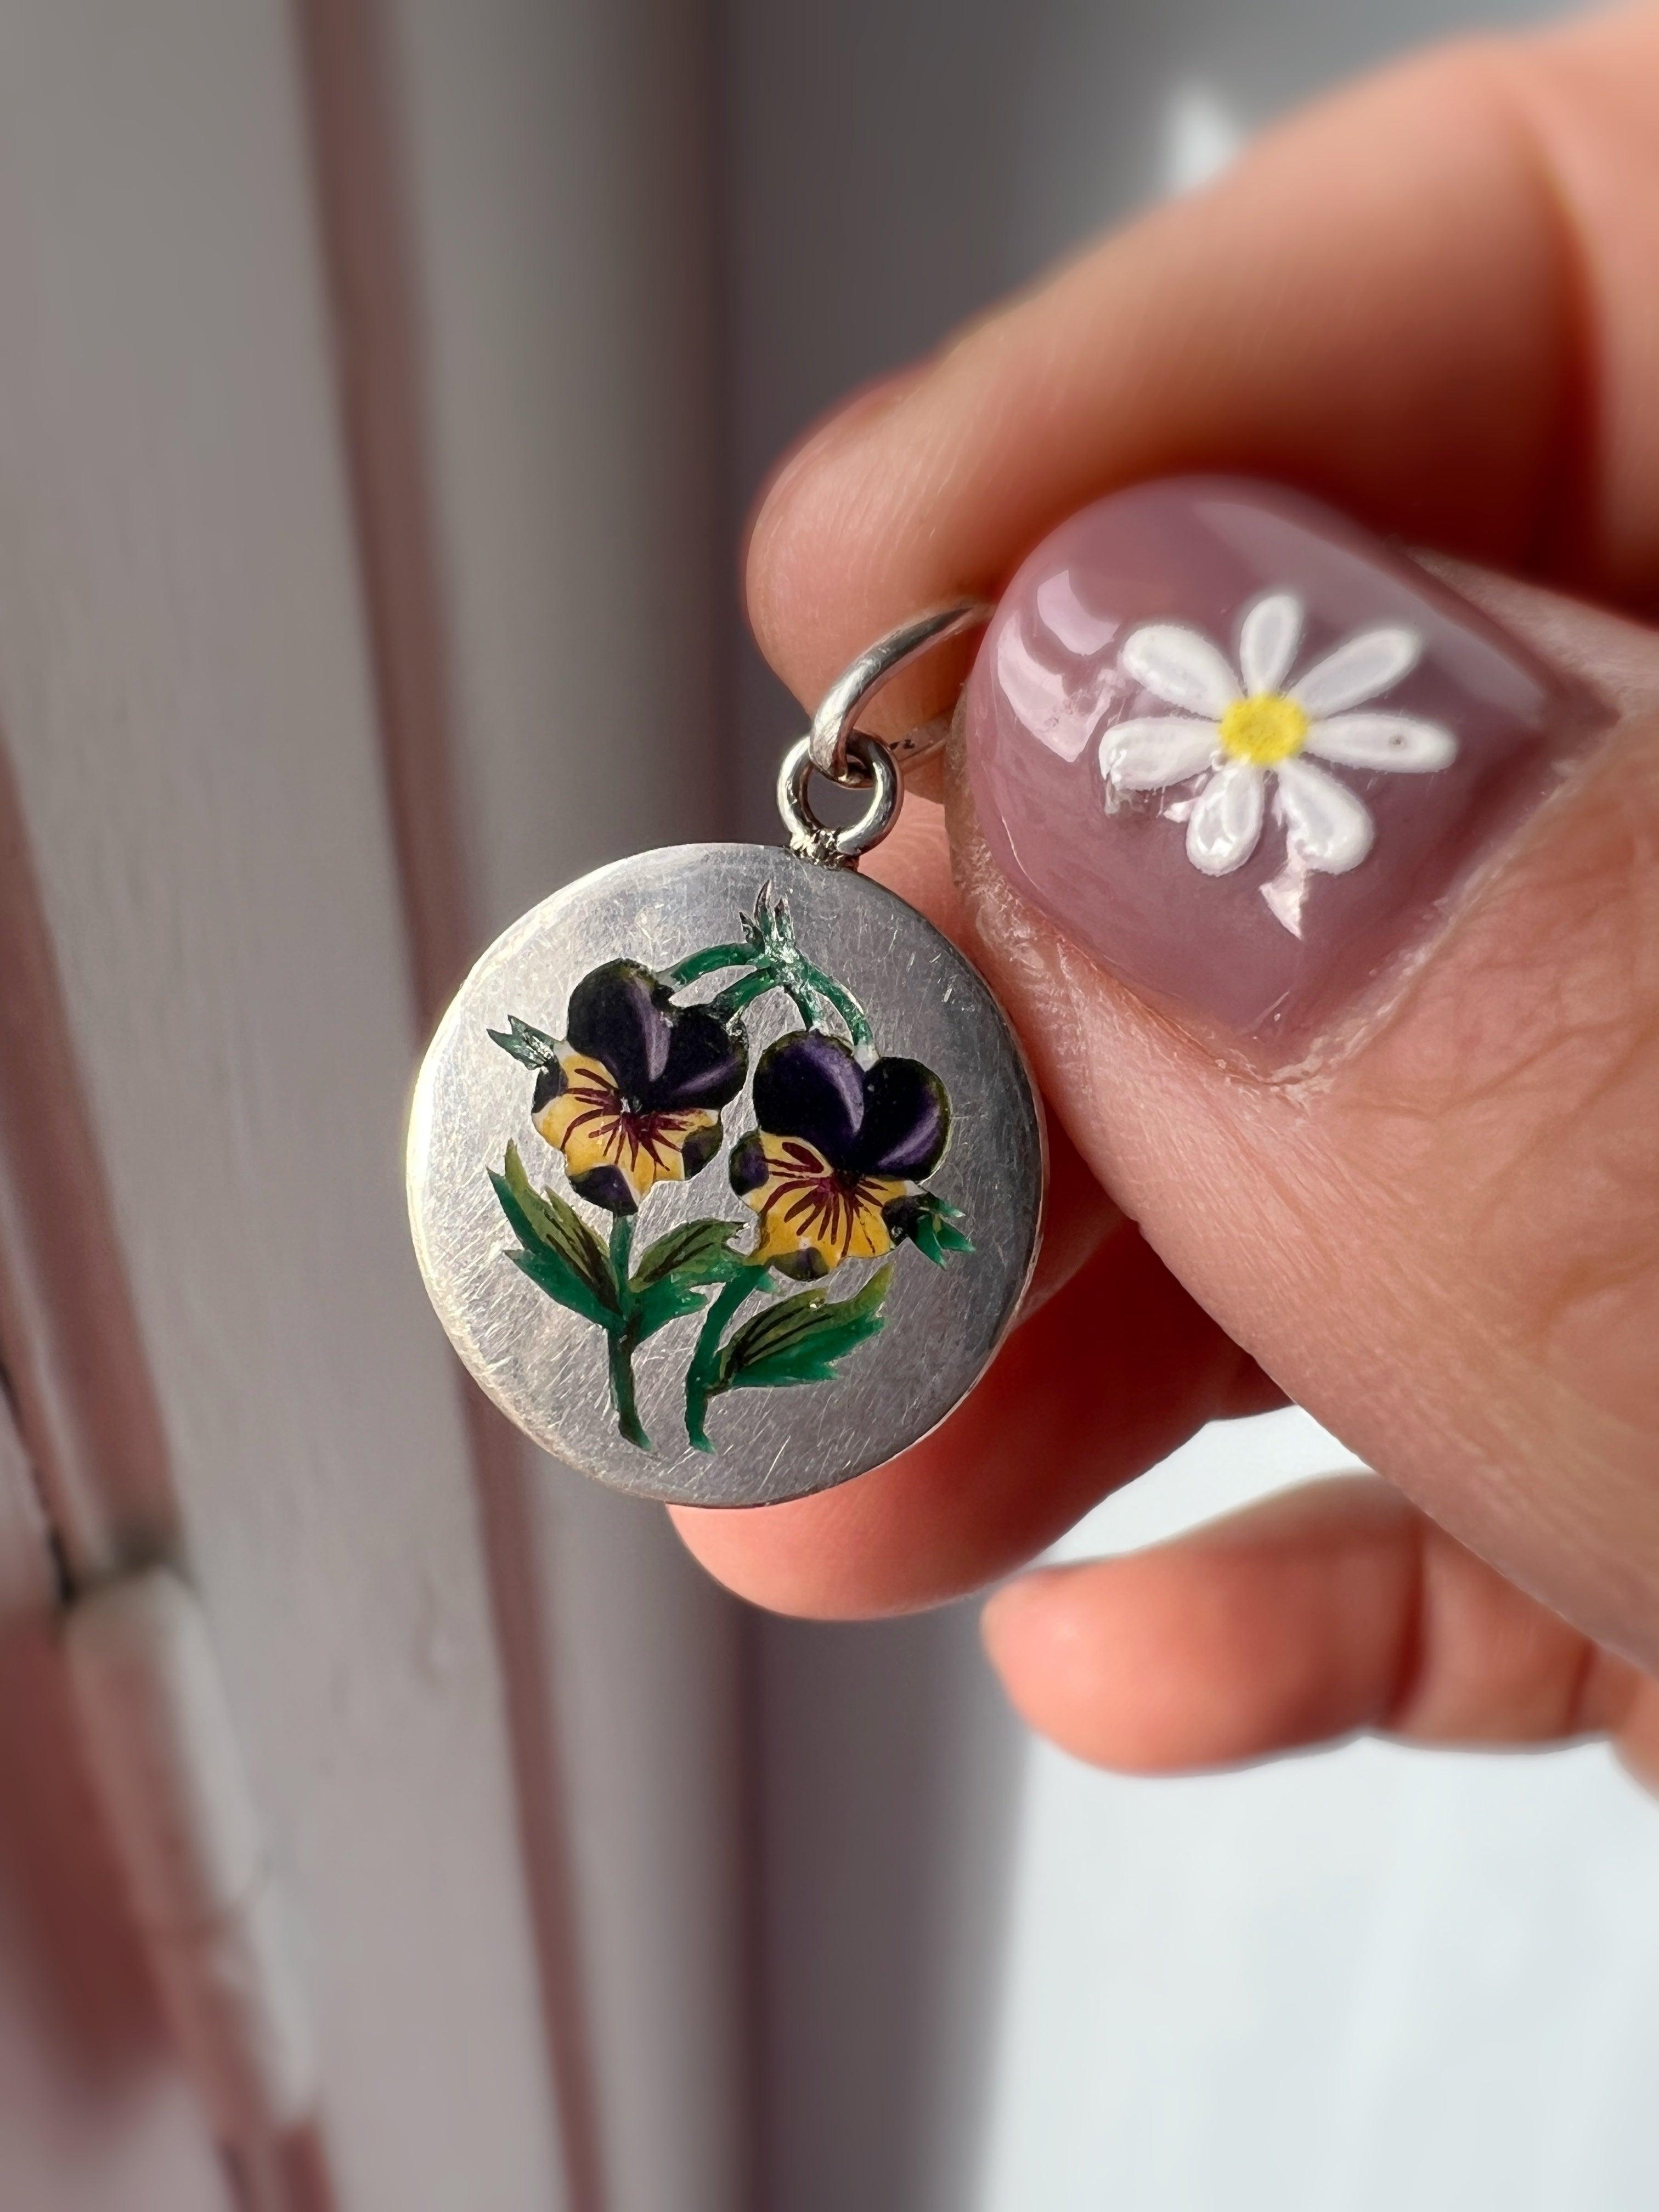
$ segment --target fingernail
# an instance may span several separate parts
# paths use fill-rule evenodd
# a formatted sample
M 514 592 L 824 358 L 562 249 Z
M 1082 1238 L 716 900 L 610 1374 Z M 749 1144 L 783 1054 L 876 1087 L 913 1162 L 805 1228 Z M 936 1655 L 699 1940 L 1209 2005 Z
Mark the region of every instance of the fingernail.
M 1061 526 L 1027 560 L 1000 606 L 969 683 L 967 726 L 971 795 L 989 852 L 1019 892 L 1102 965 L 1203 1036 L 1237 1039 L 1254 1059 L 1286 1066 L 1369 1003 L 1609 718 L 1602 708 L 1419 565 L 1328 507 L 1297 494 L 1243 480 L 1183 477 L 1115 493 Z

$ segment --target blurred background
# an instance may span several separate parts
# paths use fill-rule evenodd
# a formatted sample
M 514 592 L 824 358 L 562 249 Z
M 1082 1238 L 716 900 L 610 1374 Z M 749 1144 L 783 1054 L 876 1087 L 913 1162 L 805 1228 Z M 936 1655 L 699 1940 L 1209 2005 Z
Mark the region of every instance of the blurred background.
M 1412 1756 L 1367 1741 L 1256 1772 L 1157 1784 L 1097 1776 L 1023 1738 L 979 1658 L 974 1609 L 848 1629 L 760 1618 L 702 1581 L 652 1510 L 605 1495 L 525 1447 L 465 1391 L 420 1294 L 400 1215 L 398 1121 L 420 1037 L 472 953 L 562 880 L 630 848 L 719 833 L 770 837 L 773 763 L 801 721 L 744 635 L 736 581 L 742 517 L 766 471 L 816 413 L 1113 221 L 1217 173 L 1253 132 L 1326 83 L 1425 39 L 1546 12 L 1411 0 L 7 0 L 0 17 L 0 814 L 7 1063 L 0 1072 L 0 1342 L 11 1391 L 0 1432 L 0 2202 L 11 2212 L 190 2212 L 240 2203 L 295 2212 L 1634 2212 L 1659 2200 L 1659 1836 L 1653 1810 L 1596 1747 L 1543 1760 Z M 1347 1459 L 1296 1411 L 1209 1431 L 1073 1533 L 1066 1556 L 1135 1544 Z

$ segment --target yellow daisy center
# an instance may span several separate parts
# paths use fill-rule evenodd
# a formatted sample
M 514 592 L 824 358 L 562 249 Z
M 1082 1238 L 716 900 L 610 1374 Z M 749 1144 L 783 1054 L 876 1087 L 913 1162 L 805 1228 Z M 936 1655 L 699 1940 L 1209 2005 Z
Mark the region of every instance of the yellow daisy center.
M 1219 736 L 1222 747 L 1234 758 L 1258 767 L 1272 767 L 1302 750 L 1310 724 L 1303 708 L 1291 697 L 1276 693 L 1262 693 L 1233 702 L 1220 718 Z

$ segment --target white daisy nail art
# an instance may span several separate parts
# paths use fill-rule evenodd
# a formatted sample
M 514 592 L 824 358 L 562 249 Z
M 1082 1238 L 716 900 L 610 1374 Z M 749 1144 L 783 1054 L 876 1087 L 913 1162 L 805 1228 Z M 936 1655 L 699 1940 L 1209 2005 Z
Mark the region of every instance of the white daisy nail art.
M 1212 641 L 1195 629 L 1167 622 L 1143 624 L 1123 640 L 1118 671 L 1176 712 L 1130 719 L 1109 728 L 1100 742 L 1100 763 L 1111 793 L 1164 790 L 1202 777 L 1196 793 L 1167 810 L 1186 823 L 1188 857 L 1197 870 L 1219 878 L 1248 861 L 1261 841 L 1271 779 L 1273 816 L 1285 828 L 1286 873 L 1262 894 L 1283 926 L 1297 933 L 1306 873 L 1342 874 L 1361 864 L 1372 847 L 1374 826 L 1367 808 L 1328 766 L 1411 773 L 1443 769 L 1455 757 L 1456 739 L 1441 726 L 1374 704 L 1417 664 L 1422 641 L 1411 629 L 1394 625 L 1359 631 L 1289 682 L 1303 628 L 1303 604 L 1291 592 L 1273 592 L 1247 611 L 1239 630 L 1237 671 Z

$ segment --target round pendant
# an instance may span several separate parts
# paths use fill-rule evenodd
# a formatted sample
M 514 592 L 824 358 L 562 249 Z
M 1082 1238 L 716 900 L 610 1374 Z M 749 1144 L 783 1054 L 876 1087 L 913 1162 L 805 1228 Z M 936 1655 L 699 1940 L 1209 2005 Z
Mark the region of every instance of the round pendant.
M 774 1503 L 828 1487 L 890 1459 L 943 1420 L 981 1376 L 1014 1315 L 1035 1257 L 1042 1179 L 1041 1121 L 1019 1048 L 989 990 L 964 957 L 921 915 L 876 883 L 769 846 L 721 844 L 659 849 L 614 864 L 567 887 L 517 922 L 482 957 L 442 1019 L 416 1085 L 408 1146 L 409 1206 L 419 1261 L 437 1313 L 471 1373 L 511 1419 L 551 1454 L 623 1491 L 667 1501 L 722 1507 Z

